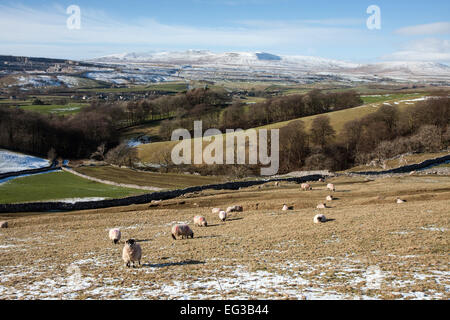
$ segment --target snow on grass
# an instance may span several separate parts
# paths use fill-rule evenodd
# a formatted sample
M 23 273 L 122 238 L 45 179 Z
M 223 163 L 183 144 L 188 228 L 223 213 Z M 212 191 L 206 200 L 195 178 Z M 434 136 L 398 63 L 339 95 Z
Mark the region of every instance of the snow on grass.
M 80 202 L 100 201 L 103 200 L 107 199 L 109 198 L 97 197 L 86 197 L 82 198 L 68 198 L 56 200 L 52 200 L 46 201 L 44 202 L 60 202 L 74 204 Z
M 50 164 L 48 160 L 32 156 L 0 149 L 0 173 L 14 172 L 23 170 L 40 168 L 48 166 Z

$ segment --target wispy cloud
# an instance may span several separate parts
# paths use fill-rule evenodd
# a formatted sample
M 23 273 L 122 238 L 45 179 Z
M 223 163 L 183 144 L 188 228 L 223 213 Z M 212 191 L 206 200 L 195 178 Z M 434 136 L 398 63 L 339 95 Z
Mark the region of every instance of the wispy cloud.
M 401 50 L 388 55 L 382 57 L 383 60 L 400 61 L 426 61 L 441 62 L 450 63 L 450 41 L 448 40 L 430 38 L 428 39 L 423 39 L 410 42 L 406 43 Z
M 446 35 L 450 34 L 450 22 L 437 22 L 435 23 L 425 24 L 401 28 L 395 31 L 396 34 L 403 35 L 411 36 L 420 35 Z
M 355 21 L 333 20 L 287 21 L 251 21 L 236 23 L 234 25 L 220 28 L 202 27 L 186 25 L 165 24 L 153 19 L 136 19 L 132 22 L 120 20 L 101 11 L 97 11 L 81 7 L 82 24 L 81 30 L 67 30 L 66 25 L 67 15 L 64 8 L 55 6 L 49 8 L 35 9 L 21 5 L 11 6 L 0 5 L 0 29 L 12 31 L 0 33 L 0 51 L 14 54 L 21 48 L 29 48 L 34 45 L 39 52 L 43 52 L 45 48 L 61 48 L 53 52 L 67 52 L 69 47 L 72 52 L 71 57 L 78 57 L 82 54 L 86 54 L 86 47 L 91 52 L 101 52 L 106 55 L 117 48 L 128 48 L 133 51 L 136 47 L 159 48 L 167 48 L 171 49 L 175 46 L 187 48 L 226 48 L 230 49 L 276 50 L 282 48 L 310 48 L 315 46 L 332 45 L 342 45 L 369 42 L 363 30 L 357 28 L 343 27 L 342 24 L 355 23 Z M 83 56 L 87 58 L 92 56 Z

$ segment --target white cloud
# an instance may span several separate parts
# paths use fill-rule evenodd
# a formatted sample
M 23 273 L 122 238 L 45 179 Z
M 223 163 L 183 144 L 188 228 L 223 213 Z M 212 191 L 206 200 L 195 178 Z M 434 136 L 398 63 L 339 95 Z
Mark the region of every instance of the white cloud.
M 450 34 L 450 22 L 435 22 L 437 23 L 424 24 L 422 25 L 410 26 L 399 29 L 394 32 L 397 34 L 410 36 L 419 35 L 446 35 Z
M 102 51 L 103 55 L 119 49 L 132 50 L 136 48 L 171 48 L 175 46 L 187 48 L 223 48 L 263 50 L 276 50 L 282 48 L 309 48 L 317 46 L 338 46 L 353 45 L 370 41 L 363 30 L 325 25 L 332 24 L 333 20 L 319 20 L 309 21 L 313 26 L 302 23 L 292 22 L 268 21 L 264 23 L 243 23 L 221 28 L 199 27 L 183 25 L 164 24 L 152 19 L 136 19 L 131 23 L 126 23 L 101 11 L 94 11 L 81 6 L 81 30 L 67 30 L 66 25 L 67 15 L 64 8 L 57 6 L 37 10 L 29 7 L 18 5 L 13 7 L 0 4 L 0 29 L 10 31 L 0 33 L 0 47 L 3 53 L 16 54 L 23 54 L 24 48 L 34 47 L 44 54 L 45 48 L 55 48 L 46 56 L 56 57 L 68 51 L 72 51 L 72 55 L 64 57 L 80 57 L 81 53 L 87 58 L 93 56 L 85 52 Z M 339 19 L 333 22 L 348 23 Z
M 419 61 L 442 62 L 450 63 L 450 41 L 448 40 L 430 38 L 428 39 L 423 39 L 409 42 L 400 50 L 391 54 L 382 57 L 383 60 L 400 61 Z

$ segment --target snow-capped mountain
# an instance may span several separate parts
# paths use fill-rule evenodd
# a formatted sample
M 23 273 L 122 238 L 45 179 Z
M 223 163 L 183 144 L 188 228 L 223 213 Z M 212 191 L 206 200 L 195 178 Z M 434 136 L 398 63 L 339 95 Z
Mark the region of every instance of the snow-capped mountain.
M 263 52 L 258 52 L 254 53 L 248 52 L 238 52 L 216 53 L 204 50 L 190 50 L 182 52 L 135 53 L 126 53 L 109 55 L 92 60 L 98 62 L 119 62 L 150 63 L 159 63 L 183 65 L 187 64 L 209 66 L 207 65 L 224 66 L 249 66 L 262 67 L 266 66 L 279 67 L 293 67 L 313 69 L 320 69 L 355 68 L 359 66 L 358 64 L 329 59 L 306 56 L 281 56 Z
M 369 82 L 392 81 L 400 82 L 413 81 L 450 82 L 450 67 L 443 64 L 431 62 L 384 62 L 368 64 L 361 64 L 317 57 L 277 55 L 263 52 L 237 52 L 215 53 L 204 50 L 190 50 L 181 52 L 165 52 L 131 53 L 114 54 L 94 59 L 89 62 L 118 65 L 124 68 L 138 68 L 142 69 L 155 68 L 162 70 L 170 70 L 171 77 L 194 80 L 239 80 L 286 81 L 311 82 L 324 80 L 337 81 L 365 81 Z M 167 79 L 167 75 L 163 76 Z

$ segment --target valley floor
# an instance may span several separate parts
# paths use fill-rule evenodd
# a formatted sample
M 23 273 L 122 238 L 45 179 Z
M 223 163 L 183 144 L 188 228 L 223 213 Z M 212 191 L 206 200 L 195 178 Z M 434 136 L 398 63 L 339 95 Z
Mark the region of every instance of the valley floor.
M 7 299 L 304 299 L 450 299 L 449 239 L 450 214 L 450 176 L 407 176 L 373 180 L 345 177 L 334 178 L 324 183 L 312 183 L 313 191 L 300 191 L 299 185 L 283 182 L 279 188 L 272 184 L 235 191 L 206 191 L 152 206 L 144 205 L 70 213 L 14 214 L 0 216 L 0 220 L 9 220 L 9 229 L 0 229 L 0 299 Z M 171 226 L 179 221 L 192 224 L 193 216 L 203 214 L 210 224 L 206 229 L 193 226 L 194 239 L 173 241 L 170 236 Z M 128 270 L 120 258 L 123 242 L 129 238 L 137 239 L 143 250 L 142 267 Z M 335 201 L 327 202 L 331 208 L 323 210 L 329 221 L 319 225 L 313 224 L 313 217 L 320 211 L 314 208 L 327 197 L 326 184 L 331 181 L 336 184 Z M 226 207 L 235 204 L 243 205 L 245 212 L 235 213 L 224 224 L 210 212 L 213 207 Z M 108 238 L 108 228 L 121 227 L 122 239 L 120 245 L 113 245 Z M 294 206 L 294 210 L 285 212 L 280 211 L 284 203 Z M 396 205 L 397 196 L 408 202 Z

